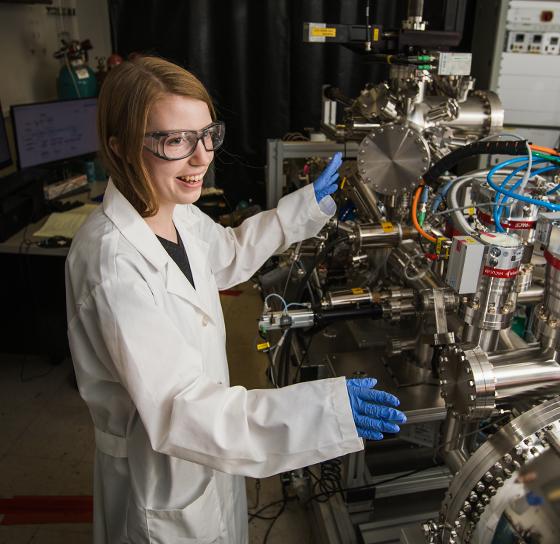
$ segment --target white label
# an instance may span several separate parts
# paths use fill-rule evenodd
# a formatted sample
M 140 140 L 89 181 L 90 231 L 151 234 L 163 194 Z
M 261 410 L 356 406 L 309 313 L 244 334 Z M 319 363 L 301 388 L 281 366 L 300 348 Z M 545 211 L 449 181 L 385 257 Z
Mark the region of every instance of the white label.
M 471 53 L 464 53 L 442 52 L 439 54 L 438 75 L 470 75 L 472 57 Z
M 82 68 L 75 70 L 75 73 L 78 78 L 78 79 L 83 80 L 81 79 L 86 79 L 89 77 L 89 73 L 87 69 L 83 68 Z
M 326 41 L 326 37 L 319 32 L 315 31 L 315 29 L 323 29 L 327 27 L 326 23 L 309 23 L 307 27 L 308 29 L 308 41 L 311 42 L 322 43 Z

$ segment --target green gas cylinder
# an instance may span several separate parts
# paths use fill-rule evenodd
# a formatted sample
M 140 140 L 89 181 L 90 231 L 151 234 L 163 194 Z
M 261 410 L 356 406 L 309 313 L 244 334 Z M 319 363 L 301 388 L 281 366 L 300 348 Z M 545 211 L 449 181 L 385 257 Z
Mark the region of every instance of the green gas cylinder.
M 78 65 L 66 65 L 62 66 L 57 79 L 57 91 L 59 99 L 68 99 L 92 97 L 97 96 L 97 83 L 94 71 L 87 65 L 81 63 Z

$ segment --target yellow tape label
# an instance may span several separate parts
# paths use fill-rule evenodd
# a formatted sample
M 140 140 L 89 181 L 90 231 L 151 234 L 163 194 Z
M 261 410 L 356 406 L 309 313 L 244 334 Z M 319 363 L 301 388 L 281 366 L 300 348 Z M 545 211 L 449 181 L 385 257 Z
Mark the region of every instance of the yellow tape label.
M 436 245 L 435 249 L 437 255 L 441 255 L 443 249 L 443 256 L 448 256 L 449 252 L 449 247 L 443 247 L 443 242 L 447 240 L 446 239 L 445 237 L 438 237 L 436 241 Z
M 385 222 L 381 222 L 381 226 L 384 232 L 393 232 L 395 229 L 392 223 L 388 221 L 383 221 Z
M 373 33 L 373 41 L 375 42 L 379 41 L 379 28 L 374 28 Z
M 269 342 L 266 342 L 262 343 L 256 345 L 258 351 L 262 351 L 267 349 L 270 348 L 270 344 Z
M 359 295 L 364 294 L 364 289 L 360 288 L 352 288 L 351 290 L 354 295 Z
M 336 28 L 328 28 L 314 27 L 312 28 L 311 29 L 311 36 L 314 37 L 329 37 L 333 38 L 336 37 Z

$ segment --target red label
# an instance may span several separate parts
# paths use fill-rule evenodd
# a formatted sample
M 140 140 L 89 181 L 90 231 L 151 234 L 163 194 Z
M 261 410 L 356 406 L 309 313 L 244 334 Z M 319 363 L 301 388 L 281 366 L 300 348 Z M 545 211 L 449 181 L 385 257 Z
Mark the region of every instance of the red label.
M 485 266 L 483 270 L 483 274 L 487 276 L 498 278 L 503 278 L 507 279 L 515 277 L 518 273 L 518 268 L 506 270 L 504 269 L 499 269 L 487 266 Z
M 560 259 L 559 259 L 553 255 L 547 250 L 545 250 L 544 253 L 545 260 L 552 266 L 555 268 L 560 270 Z
M 530 220 L 502 220 L 500 222 L 503 227 L 508 228 L 521 230 L 525 230 L 534 228 L 536 224 L 536 221 Z M 488 225 L 493 225 L 494 223 L 493 219 L 490 215 L 483 212 L 479 210 L 477 213 L 478 218 L 484 223 Z
M 464 234 L 463 231 L 456 229 L 452 226 L 451 222 L 446 223 L 446 235 L 450 238 L 452 238 L 456 236 L 460 236 Z

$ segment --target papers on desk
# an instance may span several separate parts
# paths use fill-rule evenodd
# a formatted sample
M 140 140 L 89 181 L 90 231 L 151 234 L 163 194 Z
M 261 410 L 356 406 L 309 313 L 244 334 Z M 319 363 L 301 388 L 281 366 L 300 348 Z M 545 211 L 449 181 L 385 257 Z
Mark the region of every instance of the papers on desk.
M 40 229 L 33 236 L 42 237 L 63 236 L 69 238 L 73 238 L 78 230 L 92 212 L 97 208 L 98 204 L 85 204 L 85 205 L 60 213 L 52 213 Z

